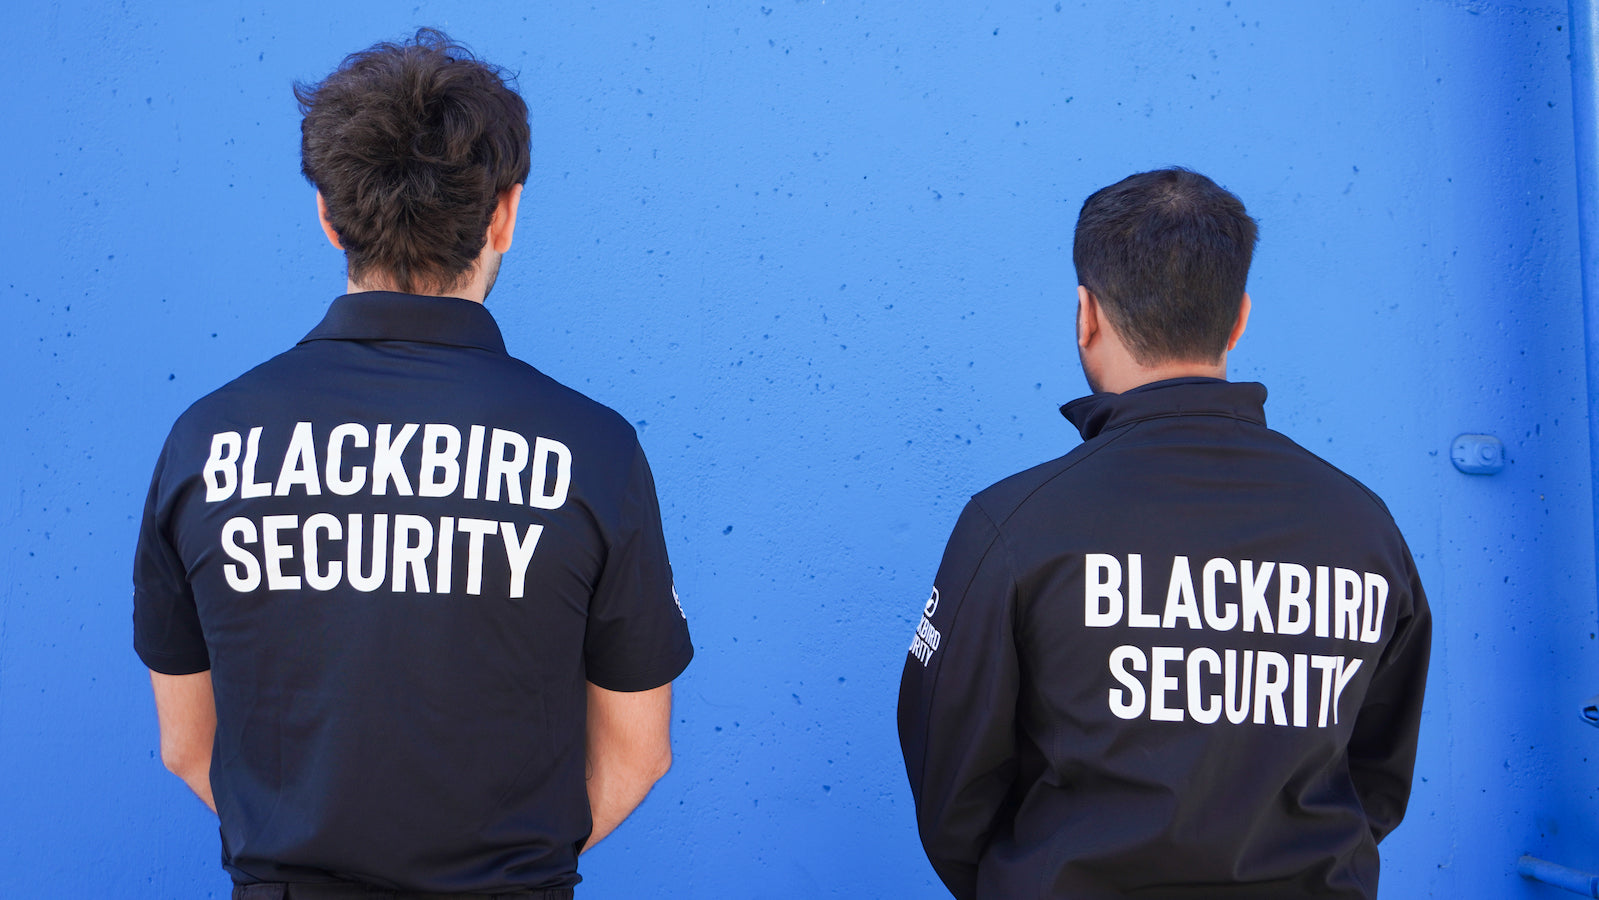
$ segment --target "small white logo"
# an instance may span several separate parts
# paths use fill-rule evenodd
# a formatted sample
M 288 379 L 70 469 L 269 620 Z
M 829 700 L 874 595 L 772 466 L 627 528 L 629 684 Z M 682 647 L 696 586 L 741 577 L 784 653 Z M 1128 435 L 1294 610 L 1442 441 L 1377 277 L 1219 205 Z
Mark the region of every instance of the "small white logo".
M 924 608 L 924 615 L 920 621 L 909 649 L 910 655 L 926 667 L 932 655 L 938 648 L 941 642 L 941 634 L 932 624 L 931 618 L 936 611 L 939 600 L 939 592 L 935 586 Z
M 675 588 L 675 583 L 671 586 L 673 599 L 679 611 L 681 617 L 686 621 L 686 615 L 683 610 L 678 594 Z

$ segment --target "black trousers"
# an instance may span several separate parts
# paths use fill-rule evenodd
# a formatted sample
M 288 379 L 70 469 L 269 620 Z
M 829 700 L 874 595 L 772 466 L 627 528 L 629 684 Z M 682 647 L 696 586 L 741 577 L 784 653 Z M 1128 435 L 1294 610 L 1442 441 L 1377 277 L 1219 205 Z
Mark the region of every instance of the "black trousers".
M 537 890 L 529 890 L 490 894 L 474 893 L 426 893 L 398 891 L 352 883 L 323 882 L 319 883 L 262 883 L 233 886 L 232 900 L 573 900 L 574 892 L 572 887 Z

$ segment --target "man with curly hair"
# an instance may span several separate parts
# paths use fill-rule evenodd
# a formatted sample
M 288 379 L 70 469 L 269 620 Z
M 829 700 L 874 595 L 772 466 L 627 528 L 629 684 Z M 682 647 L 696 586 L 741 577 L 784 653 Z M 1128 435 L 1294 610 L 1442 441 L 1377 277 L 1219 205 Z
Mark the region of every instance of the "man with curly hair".
M 634 810 L 670 764 L 670 683 L 691 660 L 692 646 L 672 582 L 652 477 L 633 428 L 622 417 L 510 356 L 485 302 L 510 244 L 530 159 L 527 108 L 499 71 L 437 31 L 424 29 L 402 44 L 381 43 L 349 57 L 323 82 L 295 87 L 303 111 L 302 162 L 327 239 L 346 254 L 349 289 L 300 343 L 195 403 L 174 425 L 155 467 L 135 559 L 135 649 L 152 672 L 164 762 L 220 815 L 223 858 L 237 898 L 454 897 L 571 898 L 579 856 Z

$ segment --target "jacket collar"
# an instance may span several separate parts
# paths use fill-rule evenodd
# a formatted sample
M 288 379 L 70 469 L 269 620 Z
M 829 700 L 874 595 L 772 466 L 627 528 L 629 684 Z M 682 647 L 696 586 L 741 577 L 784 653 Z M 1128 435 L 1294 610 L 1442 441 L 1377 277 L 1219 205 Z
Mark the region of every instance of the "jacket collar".
M 1265 426 L 1264 406 L 1267 393 L 1265 386 L 1254 382 L 1229 382 L 1214 378 L 1186 377 L 1155 382 L 1137 387 L 1123 393 L 1098 393 L 1075 400 L 1061 407 L 1061 413 L 1076 426 L 1085 442 L 1108 430 L 1148 419 L 1175 416 L 1211 415 L 1235 418 Z
M 371 291 L 342 295 L 333 301 L 324 318 L 300 343 L 319 340 L 411 341 L 474 348 L 502 354 L 506 351 L 501 333 L 491 313 L 481 304 L 458 298 L 425 296 L 383 291 Z

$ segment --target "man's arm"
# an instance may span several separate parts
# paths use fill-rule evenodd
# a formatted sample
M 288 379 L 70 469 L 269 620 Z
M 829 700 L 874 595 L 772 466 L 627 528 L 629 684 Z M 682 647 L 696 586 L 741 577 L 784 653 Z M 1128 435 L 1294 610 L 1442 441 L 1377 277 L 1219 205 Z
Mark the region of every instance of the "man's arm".
M 582 851 L 587 851 L 616 828 L 642 801 L 653 785 L 668 771 L 671 761 L 670 729 L 671 683 L 649 690 L 634 692 L 609 691 L 590 682 L 587 686 L 587 788 L 594 827 Z
M 209 777 L 216 726 L 216 716 L 211 673 L 206 671 L 185 675 L 167 675 L 151 670 L 151 678 L 158 715 L 162 761 L 169 770 L 180 777 L 209 808 L 216 811 Z
M 1016 774 L 1016 711 L 1020 686 L 1020 670 L 1014 635 L 1014 587 L 994 525 L 974 501 L 963 511 L 946 548 L 935 583 L 935 593 L 924 608 L 903 672 L 898 707 L 899 737 L 917 813 L 919 834 L 931 865 L 957 900 L 970 900 L 977 895 L 978 865 L 997 831 L 1004 828 L 1005 805 Z
M 1380 842 L 1403 819 L 1411 789 L 1431 643 L 1431 615 L 1423 590 L 1411 564 L 1411 610 L 1396 616 L 1395 630 L 1367 690 L 1348 748 L 1350 774 L 1374 838 Z

